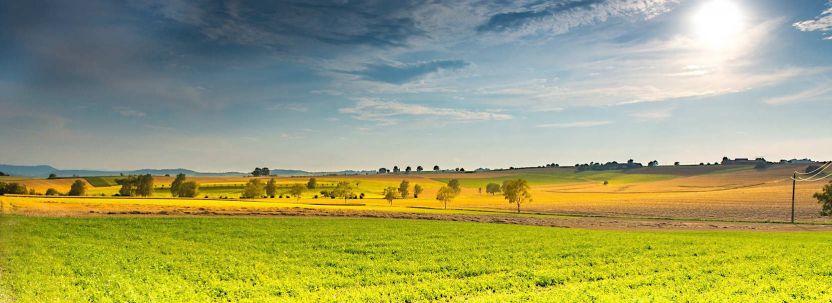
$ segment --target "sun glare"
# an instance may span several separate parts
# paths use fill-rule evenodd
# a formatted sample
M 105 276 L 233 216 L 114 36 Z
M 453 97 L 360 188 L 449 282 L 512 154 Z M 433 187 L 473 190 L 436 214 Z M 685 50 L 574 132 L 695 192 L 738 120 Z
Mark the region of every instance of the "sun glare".
M 728 0 L 713 0 L 704 4 L 694 15 L 693 22 L 695 33 L 701 43 L 706 47 L 720 49 L 731 46 L 739 37 L 744 28 L 742 11 L 738 5 L 732 1 Z

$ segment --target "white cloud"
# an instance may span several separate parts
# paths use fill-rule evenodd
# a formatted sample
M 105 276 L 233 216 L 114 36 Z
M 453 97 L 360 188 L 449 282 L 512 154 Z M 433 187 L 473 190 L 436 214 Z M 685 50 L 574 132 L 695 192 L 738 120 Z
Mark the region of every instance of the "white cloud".
M 341 108 L 339 111 L 346 114 L 352 114 L 355 119 L 367 121 L 374 121 L 381 122 L 385 124 L 394 124 L 398 121 L 394 117 L 407 116 L 417 116 L 438 118 L 447 120 L 458 121 L 477 121 L 500 120 L 508 120 L 513 118 L 511 115 L 485 111 L 474 111 L 459 109 L 432 107 L 415 104 L 409 104 L 396 101 L 387 101 L 370 98 L 359 98 L 354 107 Z
M 793 23 L 793 26 L 799 30 L 805 32 L 814 31 L 827 32 L 832 31 L 832 8 L 829 8 L 821 13 L 821 14 L 814 19 L 797 22 Z M 832 39 L 832 36 L 827 36 L 829 37 L 823 38 L 826 40 Z M 832 5 L 832 1 L 829 1 L 829 5 Z
M 677 4 L 678 0 L 611 0 L 602 2 L 543 2 L 530 8 L 507 10 L 501 15 L 492 16 L 488 23 L 481 25 L 480 29 L 511 34 L 508 36 L 524 36 L 537 34 L 550 35 L 556 35 L 565 33 L 575 28 L 604 22 L 611 18 L 618 17 L 629 17 L 638 16 L 648 20 L 670 11 L 672 4 Z
M 800 102 L 817 100 L 818 98 L 832 93 L 832 83 L 827 83 L 818 86 L 795 94 L 779 96 L 767 99 L 765 103 L 772 105 L 780 105 Z
M 601 126 L 608 125 L 614 123 L 611 121 L 600 120 L 596 121 L 582 121 L 562 123 L 542 124 L 536 127 L 543 128 L 584 128 Z
M 826 68 L 800 67 L 772 67 L 761 60 L 758 51 L 772 41 L 771 33 L 784 23 L 785 19 L 775 19 L 749 26 L 742 37 L 728 47 L 720 49 L 708 48 L 694 38 L 681 34 L 673 37 L 629 44 L 624 44 L 602 40 L 581 42 L 592 46 L 592 50 L 575 53 L 557 61 L 559 68 L 571 71 L 580 71 L 579 75 L 595 75 L 590 77 L 574 76 L 552 80 L 539 80 L 510 83 L 506 85 L 486 86 L 468 91 L 483 97 L 508 96 L 518 105 L 533 109 L 557 108 L 575 106 L 604 106 L 677 100 L 687 98 L 705 98 L 741 92 L 779 84 L 789 80 L 810 76 L 825 72 Z

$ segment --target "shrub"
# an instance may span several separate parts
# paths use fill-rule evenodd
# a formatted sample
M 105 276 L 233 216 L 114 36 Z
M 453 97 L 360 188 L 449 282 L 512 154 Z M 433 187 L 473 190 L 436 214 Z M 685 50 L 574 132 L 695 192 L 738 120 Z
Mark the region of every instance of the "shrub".
M 70 190 L 67 195 L 70 196 L 84 196 L 86 193 L 86 185 L 83 181 L 79 180 L 75 180 L 71 186 Z
M 245 186 L 244 192 L 241 196 L 241 198 L 253 198 L 263 196 L 264 192 L 264 185 L 260 180 L 256 179 L 251 179 Z
M 50 196 L 56 196 L 61 194 L 56 190 L 57 189 L 52 188 L 48 188 L 45 193 L 45 195 Z
M 198 184 L 194 181 L 188 181 L 180 184 L 178 190 L 178 196 L 181 197 L 195 197 L 198 195 L 199 189 L 199 184 Z
M 27 193 L 28 192 L 26 186 L 21 184 L 15 183 L 8 183 L 8 184 L 0 182 L 0 195 L 9 194 L 18 194 L 22 195 Z
M 824 216 L 828 216 L 832 215 L 832 180 L 831 182 L 825 185 L 821 192 L 816 193 L 812 196 L 817 199 L 822 206 L 821 215 Z

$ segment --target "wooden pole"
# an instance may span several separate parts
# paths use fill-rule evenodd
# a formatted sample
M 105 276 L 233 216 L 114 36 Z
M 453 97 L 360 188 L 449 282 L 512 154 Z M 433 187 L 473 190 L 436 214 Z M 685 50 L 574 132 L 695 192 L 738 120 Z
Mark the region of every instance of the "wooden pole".
M 795 222 L 795 201 L 796 181 L 796 173 L 794 173 L 793 176 L 793 186 L 792 199 L 791 218 L 791 223 L 794 224 Z

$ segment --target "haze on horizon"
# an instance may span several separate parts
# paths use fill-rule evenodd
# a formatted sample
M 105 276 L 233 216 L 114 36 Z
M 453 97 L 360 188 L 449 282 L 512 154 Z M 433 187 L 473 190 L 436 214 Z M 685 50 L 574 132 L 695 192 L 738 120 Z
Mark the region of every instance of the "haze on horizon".
M 483 167 L 534 166 L 553 162 L 565 165 L 595 161 L 626 160 L 693 163 L 718 161 L 723 157 L 765 157 L 771 160 L 798 158 L 832 160 L 832 0 L 564 0 L 542 1 L 190 1 L 134 0 L 126 1 L 0 1 L 0 164 L 48 164 L 60 168 L 111 169 L 167 168 L 182 167 L 202 171 L 248 171 L 255 166 L 322 171 L 400 166 Z

